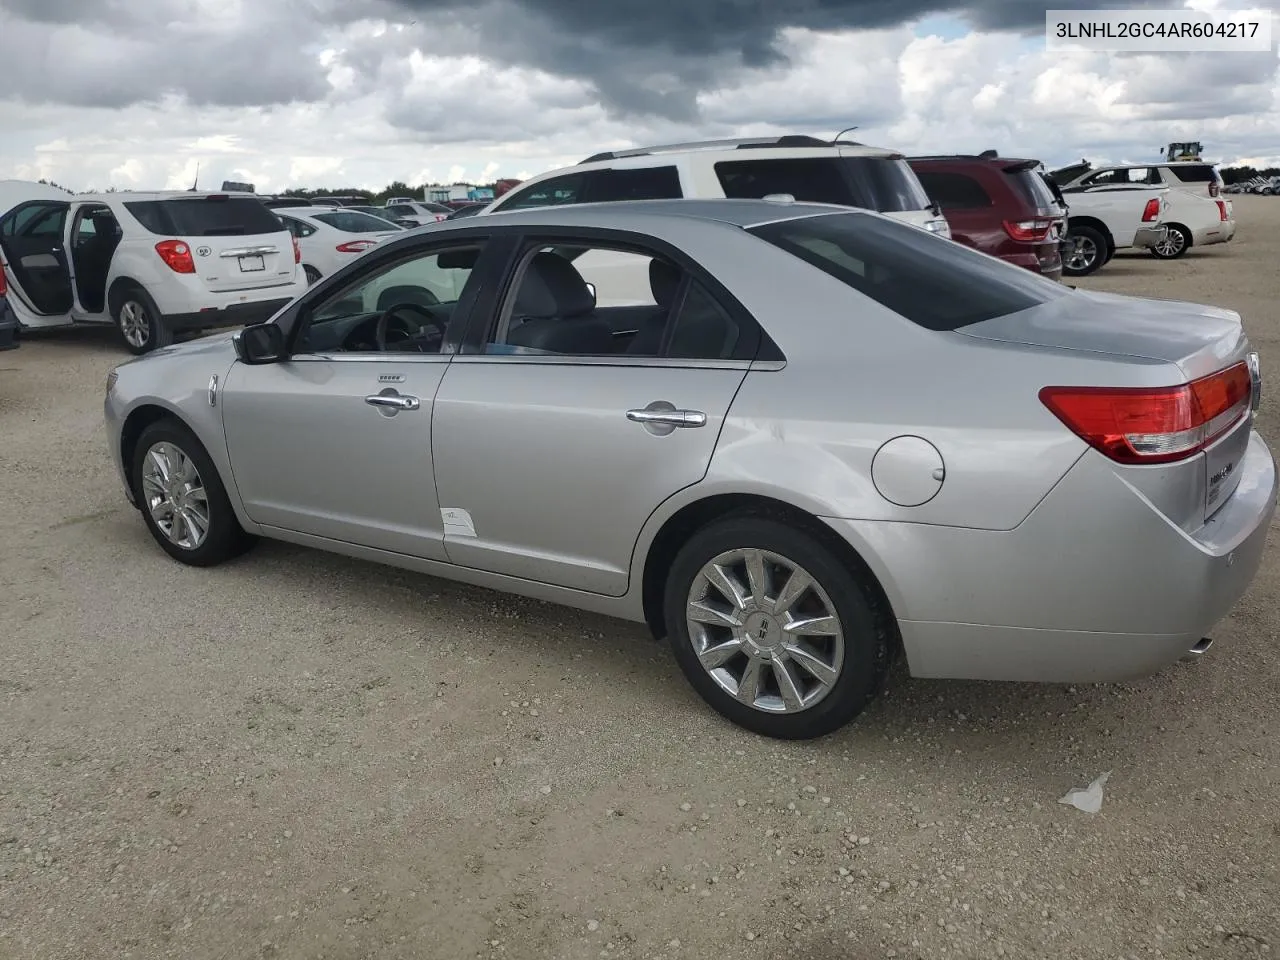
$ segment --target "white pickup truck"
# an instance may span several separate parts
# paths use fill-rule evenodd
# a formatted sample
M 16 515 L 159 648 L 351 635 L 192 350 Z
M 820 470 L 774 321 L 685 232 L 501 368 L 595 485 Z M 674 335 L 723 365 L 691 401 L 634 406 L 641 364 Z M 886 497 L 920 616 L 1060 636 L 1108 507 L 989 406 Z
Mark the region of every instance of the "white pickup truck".
M 1063 256 L 1063 272 L 1065 276 L 1079 277 L 1093 273 L 1111 259 L 1117 250 L 1126 248 L 1149 249 L 1165 239 L 1167 228 L 1163 221 L 1168 208 L 1168 187 L 1136 184 L 1132 186 L 1078 186 L 1059 188 L 1068 209 L 1067 232 Z

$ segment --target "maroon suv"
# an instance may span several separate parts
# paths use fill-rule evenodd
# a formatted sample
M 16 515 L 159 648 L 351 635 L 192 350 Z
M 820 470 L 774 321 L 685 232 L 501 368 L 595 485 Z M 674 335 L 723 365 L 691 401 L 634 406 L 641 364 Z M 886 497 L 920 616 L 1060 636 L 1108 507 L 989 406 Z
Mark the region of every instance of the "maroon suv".
M 993 149 L 978 155 L 914 157 L 908 161 L 930 198 L 938 203 L 950 225 L 954 240 L 1056 280 L 1061 280 L 1062 266 L 1060 243 L 1065 233 L 1065 208 L 1060 205 L 1039 170 L 1041 161 L 1000 157 Z

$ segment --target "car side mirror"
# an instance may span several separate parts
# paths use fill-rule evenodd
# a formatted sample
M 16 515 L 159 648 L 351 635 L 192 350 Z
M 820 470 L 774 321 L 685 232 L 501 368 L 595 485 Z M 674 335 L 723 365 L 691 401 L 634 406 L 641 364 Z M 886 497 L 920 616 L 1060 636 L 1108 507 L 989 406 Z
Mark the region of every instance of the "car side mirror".
M 247 326 L 233 336 L 233 342 L 236 354 L 240 361 L 247 364 L 263 364 L 275 362 L 285 359 L 286 348 L 284 334 L 280 327 L 270 322 Z
M 591 296 L 594 305 L 597 303 L 597 290 L 596 285 L 590 282 L 586 282 L 585 285 Z

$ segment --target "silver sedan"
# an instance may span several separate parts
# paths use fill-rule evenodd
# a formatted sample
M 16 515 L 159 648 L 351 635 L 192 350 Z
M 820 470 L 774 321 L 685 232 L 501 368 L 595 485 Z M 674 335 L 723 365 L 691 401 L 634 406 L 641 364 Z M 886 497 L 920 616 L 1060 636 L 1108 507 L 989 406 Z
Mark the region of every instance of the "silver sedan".
M 1206 650 L 1206 635 L 1246 591 L 1259 566 L 1277 495 L 1275 461 L 1253 427 L 1262 381 L 1238 314 L 1223 309 L 1077 291 L 876 214 L 792 201 L 645 201 L 539 209 L 445 223 L 394 238 L 322 281 L 266 324 L 161 350 L 118 367 L 108 378 L 105 407 L 109 441 L 126 493 L 160 546 L 183 564 L 216 565 L 265 536 L 646 623 L 669 642 L 688 680 L 718 712 L 753 731 L 786 739 L 824 735 L 852 719 L 873 697 L 900 651 L 914 676 L 1072 682 L 1133 678 Z

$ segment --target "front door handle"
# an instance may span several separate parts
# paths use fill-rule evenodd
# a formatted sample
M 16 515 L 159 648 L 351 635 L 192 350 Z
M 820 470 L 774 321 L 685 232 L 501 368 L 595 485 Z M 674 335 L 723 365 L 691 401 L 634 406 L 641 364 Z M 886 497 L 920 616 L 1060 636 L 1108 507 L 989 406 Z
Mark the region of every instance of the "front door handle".
M 701 411 L 675 408 L 668 404 L 657 402 L 645 408 L 626 410 L 627 419 L 640 424 L 687 428 L 706 426 L 707 415 Z
M 365 397 L 365 402 L 372 405 L 400 410 L 413 411 L 420 409 L 420 401 L 418 397 L 394 394 L 377 394 Z

